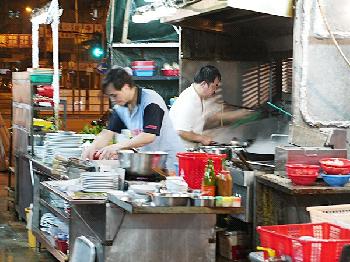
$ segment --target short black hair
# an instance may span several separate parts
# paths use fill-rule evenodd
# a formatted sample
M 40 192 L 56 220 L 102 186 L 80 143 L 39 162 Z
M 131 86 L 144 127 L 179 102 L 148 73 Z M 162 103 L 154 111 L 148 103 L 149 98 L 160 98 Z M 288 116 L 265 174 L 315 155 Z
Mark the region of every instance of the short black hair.
M 121 90 L 122 87 L 127 83 L 130 87 L 134 87 L 135 85 L 131 75 L 123 68 L 121 67 L 117 67 L 119 68 L 114 68 L 109 70 L 102 82 L 102 89 L 104 93 L 106 89 L 109 84 L 113 84 L 114 88 L 117 90 Z
M 217 77 L 221 82 L 221 75 L 218 69 L 214 66 L 210 65 L 205 65 L 207 66 L 202 67 L 196 74 L 194 78 L 194 82 L 198 84 L 204 81 L 208 83 L 213 83 Z

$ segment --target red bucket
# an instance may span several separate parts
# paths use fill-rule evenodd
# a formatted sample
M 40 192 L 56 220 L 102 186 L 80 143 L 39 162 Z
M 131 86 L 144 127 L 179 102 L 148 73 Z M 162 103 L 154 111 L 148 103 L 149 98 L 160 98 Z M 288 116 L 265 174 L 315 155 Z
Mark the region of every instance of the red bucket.
M 219 154 L 198 153 L 192 152 L 194 153 L 178 153 L 177 156 L 179 160 L 179 175 L 183 175 L 185 180 L 190 188 L 195 189 L 200 189 L 202 181 L 204 174 L 205 165 L 207 164 L 208 159 L 212 159 L 214 163 L 214 167 L 216 174 L 220 171 L 222 167 L 222 160 L 226 158 L 226 154 L 217 155 Z

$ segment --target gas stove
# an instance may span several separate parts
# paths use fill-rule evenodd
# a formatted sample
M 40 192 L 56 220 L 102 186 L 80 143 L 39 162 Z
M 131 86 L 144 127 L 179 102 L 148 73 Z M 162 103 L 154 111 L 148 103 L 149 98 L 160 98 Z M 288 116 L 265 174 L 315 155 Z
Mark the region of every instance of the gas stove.
M 155 174 L 144 176 L 132 174 L 130 174 L 127 172 L 125 176 L 125 180 L 130 181 L 150 182 L 159 182 L 166 179 L 164 177 L 158 174 Z

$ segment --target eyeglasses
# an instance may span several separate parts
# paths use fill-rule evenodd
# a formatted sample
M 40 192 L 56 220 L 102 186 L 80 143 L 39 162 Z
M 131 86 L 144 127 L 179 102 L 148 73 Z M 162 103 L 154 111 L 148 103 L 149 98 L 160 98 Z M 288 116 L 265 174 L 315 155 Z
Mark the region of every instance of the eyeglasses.
M 222 83 L 220 82 L 219 82 L 216 84 L 213 83 L 215 82 L 210 83 L 206 82 L 206 83 L 208 86 L 208 87 L 213 89 L 216 90 L 220 87 Z

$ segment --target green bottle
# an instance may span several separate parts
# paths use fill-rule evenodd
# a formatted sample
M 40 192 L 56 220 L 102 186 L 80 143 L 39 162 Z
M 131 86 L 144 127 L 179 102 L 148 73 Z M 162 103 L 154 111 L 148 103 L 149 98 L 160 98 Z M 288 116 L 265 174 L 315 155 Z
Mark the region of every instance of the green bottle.
M 208 159 L 208 160 L 207 164 L 205 168 L 204 175 L 202 182 L 202 186 L 201 191 L 202 189 L 202 195 L 207 196 L 215 196 L 216 183 L 216 179 L 213 161 L 212 159 Z

